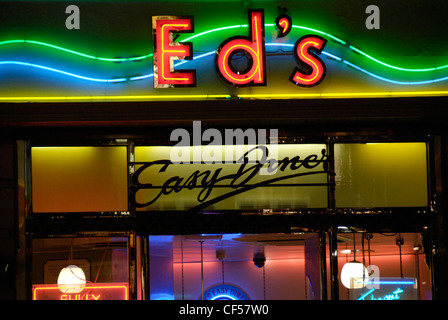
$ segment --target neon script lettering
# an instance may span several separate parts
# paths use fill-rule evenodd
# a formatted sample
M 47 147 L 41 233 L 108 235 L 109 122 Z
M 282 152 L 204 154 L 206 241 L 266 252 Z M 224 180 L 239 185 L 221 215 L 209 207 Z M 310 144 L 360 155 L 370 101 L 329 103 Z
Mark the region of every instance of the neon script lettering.
M 249 10 L 249 35 L 231 37 L 221 43 L 217 50 L 215 58 L 215 68 L 221 79 L 229 85 L 234 87 L 257 86 L 266 86 L 266 64 L 264 10 L 260 9 Z M 196 77 L 195 70 L 189 70 L 175 71 L 174 66 L 174 60 L 192 60 L 192 43 L 182 43 L 174 42 L 173 33 L 194 32 L 193 23 L 193 17 L 159 16 L 153 16 L 154 88 L 185 87 L 196 87 Z M 325 64 L 319 57 L 327 42 L 324 38 L 314 35 L 307 35 L 300 38 L 295 45 L 294 55 L 297 63 L 300 67 L 295 68 L 290 78 L 290 82 L 297 86 L 306 87 L 311 87 L 319 84 L 325 77 Z M 275 22 L 279 31 L 278 37 L 283 37 L 290 32 L 292 24 L 291 18 L 282 14 Z M 243 57 L 246 63 L 243 67 L 231 64 L 235 57 Z
M 157 160 L 149 162 L 137 162 L 131 163 L 138 166 L 132 178 L 132 193 L 131 200 L 136 208 L 142 208 L 152 205 L 161 197 L 186 191 L 197 190 L 196 197 L 197 205 L 189 209 L 193 211 L 203 210 L 209 206 L 234 196 L 257 188 L 266 187 L 282 182 L 285 187 L 288 179 L 324 174 L 333 174 L 328 167 L 328 156 L 325 149 L 321 149 L 321 154 L 312 154 L 305 157 L 297 155 L 292 158 L 286 157 L 280 160 L 270 158 L 267 146 L 256 146 L 244 154 L 241 158 L 236 161 L 237 165 L 233 172 L 227 173 L 224 167 L 216 167 L 209 170 L 203 170 L 197 169 L 189 175 L 186 173 L 182 176 L 176 175 L 170 176 L 170 169 L 175 165 L 169 160 Z M 283 174 L 271 176 L 267 179 L 256 181 L 264 164 L 268 164 L 279 173 Z M 145 177 L 157 177 L 158 174 L 167 174 L 166 180 L 155 185 L 141 180 L 146 180 Z M 250 153 L 262 151 L 262 160 L 255 164 L 249 164 Z M 142 201 L 138 200 L 137 193 L 145 190 L 152 190 L 151 196 Z M 216 195 L 213 191 L 216 189 L 227 189 L 227 191 Z M 295 182 L 289 186 L 301 186 Z
M 400 294 L 404 292 L 401 288 L 399 288 L 393 292 L 391 293 L 393 294 L 388 294 L 382 297 L 375 298 L 372 293 L 371 300 L 398 300 L 401 298 Z

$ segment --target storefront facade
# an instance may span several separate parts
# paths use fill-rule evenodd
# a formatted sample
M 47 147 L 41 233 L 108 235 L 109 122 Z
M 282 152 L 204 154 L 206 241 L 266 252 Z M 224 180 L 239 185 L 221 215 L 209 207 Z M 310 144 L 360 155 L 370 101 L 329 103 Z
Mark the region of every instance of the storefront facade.
M 2 209 L 2 298 L 22 300 L 213 300 L 438 300 L 448 298 L 448 280 L 443 271 L 446 265 L 446 120 L 447 85 L 445 59 L 448 44 L 443 41 L 445 3 L 434 1 L 430 7 L 407 2 L 398 8 L 382 2 L 373 7 L 347 0 L 336 7 L 325 1 L 308 3 L 268 1 L 127 2 L 14 2 L 2 4 L 0 93 L 2 169 L 1 174 Z M 81 269 L 66 269 L 79 283 L 62 282 L 60 270 L 75 265 Z M 361 270 L 361 276 L 344 276 L 351 261 Z M 424 15 L 430 21 L 423 26 L 415 19 Z

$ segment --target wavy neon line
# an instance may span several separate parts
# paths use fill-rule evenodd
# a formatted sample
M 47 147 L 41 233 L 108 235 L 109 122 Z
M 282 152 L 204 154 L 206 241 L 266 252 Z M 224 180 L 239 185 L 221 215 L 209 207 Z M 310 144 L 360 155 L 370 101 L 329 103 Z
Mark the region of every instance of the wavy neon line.
M 9 64 L 14 65 L 18 65 L 32 67 L 54 72 L 66 75 L 85 80 L 97 82 L 105 82 L 114 83 L 147 79 L 154 76 L 153 73 L 145 75 L 136 76 L 128 78 L 102 79 L 88 77 L 72 73 L 57 69 L 35 64 L 18 61 L 0 61 L 0 65 L 5 65 Z M 377 75 L 357 66 L 350 62 L 328 52 L 322 51 L 323 54 L 332 59 L 343 62 L 345 64 L 365 74 L 382 81 L 399 85 L 422 85 L 440 82 L 448 80 L 448 76 L 430 80 L 410 82 L 404 81 L 399 81 L 387 78 Z M 211 51 L 192 58 L 195 60 L 209 56 L 215 53 L 215 51 Z M 190 61 L 189 60 L 185 60 L 175 64 L 176 67 Z M 291 44 L 281 44 L 281 46 L 291 47 Z M 265 44 L 268 46 L 277 46 L 280 44 Z
M 344 63 L 351 67 L 368 75 L 374 78 L 387 82 L 400 85 L 421 85 L 434 83 L 441 82 L 447 80 L 448 80 L 448 76 L 446 77 L 429 80 L 421 81 L 407 82 L 409 81 L 398 81 L 386 78 L 372 73 L 349 62 L 345 60 L 343 60 L 343 64 Z
M 443 69 L 448 68 L 448 65 L 439 66 L 439 67 L 428 68 L 424 68 L 414 69 L 398 67 L 381 61 L 373 57 L 362 51 L 351 45 L 350 44 L 349 48 L 354 51 L 362 55 L 375 62 L 390 68 L 402 71 L 409 72 L 426 72 L 439 70 Z
M 151 53 L 135 57 L 125 58 L 108 58 L 95 56 L 69 49 L 43 42 L 31 40 L 9 40 L 0 42 L 0 46 L 15 43 L 26 43 L 49 47 L 58 50 L 77 55 L 82 57 L 101 61 L 112 62 L 118 62 L 141 61 L 154 55 Z M 428 68 L 405 68 L 397 66 L 381 61 L 353 46 L 349 44 L 349 49 L 377 63 L 389 68 L 406 72 L 429 72 L 448 68 L 448 64 L 436 67 Z M 193 35 L 179 42 L 186 42 L 210 33 L 231 29 L 248 27 L 247 23 L 239 25 L 234 25 L 212 29 Z M 347 44 L 345 41 L 326 32 L 316 29 L 298 25 L 292 25 L 292 28 L 305 30 L 324 35 L 343 45 Z M 266 27 L 275 27 L 275 24 L 265 24 Z
M 31 44 L 48 47 L 54 49 L 66 52 L 72 54 L 80 56 L 86 58 L 95 60 L 111 62 L 119 62 L 136 61 L 143 60 L 153 55 L 152 53 L 135 57 L 125 58 L 108 58 L 95 56 L 69 49 L 51 44 L 39 41 L 31 40 L 8 40 L 0 42 L 0 46 L 5 45 L 16 43 L 22 43 Z
M 443 81 L 448 80 L 448 76 L 440 78 L 428 80 L 420 81 L 409 82 L 405 81 L 399 81 L 380 76 L 364 69 L 356 65 L 333 54 L 329 53 L 325 51 L 322 51 L 322 55 L 323 54 L 330 58 L 335 60 L 340 61 L 353 68 L 370 76 L 383 81 L 395 84 L 402 85 L 421 85 L 439 82 Z M 275 46 L 294 47 L 294 44 L 287 44 L 283 43 L 281 44 L 273 43 L 269 43 L 265 46 Z M 429 69 L 418 69 L 423 70 L 430 71 Z M 438 68 L 441 69 L 441 67 Z
M 18 61 L 0 61 L 0 65 L 17 65 L 31 67 L 40 69 L 57 73 L 77 78 L 90 81 L 97 82 L 109 83 L 124 82 L 128 80 L 127 78 L 105 79 L 101 79 L 88 77 L 72 73 L 57 69 L 40 65 L 36 64 Z

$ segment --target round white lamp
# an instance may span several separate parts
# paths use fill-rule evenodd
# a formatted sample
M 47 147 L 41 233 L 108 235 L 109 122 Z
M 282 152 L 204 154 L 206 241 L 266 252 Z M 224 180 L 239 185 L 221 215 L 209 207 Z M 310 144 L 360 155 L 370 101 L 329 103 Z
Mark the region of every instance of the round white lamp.
M 351 261 L 346 263 L 343 267 L 341 271 L 341 281 L 344 286 L 349 289 L 357 289 L 362 288 L 367 285 L 369 278 L 368 272 L 364 265 L 360 262 L 356 261 Z
M 84 273 L 82 269 L 75 265 L 69 265 L 61 270 L 57 281 L 58 285 L 60 291 L 64 293 L 77 293 L 81 292 L 84 288 L 86 283 L 86 278 Z

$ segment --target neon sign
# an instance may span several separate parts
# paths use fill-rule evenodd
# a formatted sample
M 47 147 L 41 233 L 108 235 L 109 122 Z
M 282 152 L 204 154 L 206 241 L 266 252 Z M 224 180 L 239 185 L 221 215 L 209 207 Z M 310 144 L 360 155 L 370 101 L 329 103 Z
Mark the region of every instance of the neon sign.
M 251 83 L 245 85 L 229 83 L 215 70 L 217 49 L 226 41 L 236 36 L 257 42 L 253 34 L 262 28 L 252 28 L 255 11 L 244 9 L 243 14 L 232 6 L 217 6 L 212 1 L 197 6 L 168 4 L 164 10 L 154 2 L 144 1 L 130 8 L 123 22 L 134 27 L 124 29 L 115 23 L 115 15 L 120 15 L 119 7 L 109 10 L 110 19 L 89 14 L 90 21 L 82 28 L 93 28 L 101 20 L 101 28 L 92 33 L 85 29 L 82 37 L 61 37 L 67 30 L 62 22 L 59 28 L 42 28 L 46 33 L 35 32 L 32 38 L 25 32 L 29 26 L 25 24 L 18 29 L 16 16 L 24 15 L 19 8 L 8 8 L 9 15 L 3 22 L 5 32 L 0 40 L 0 102 L 9 102 L 173 101 L 271 99 L 319 99 L 429 96 L 446 96 L 448 92 L 445 85 L 448 81 L 448 66 L 442 45 L 430 46 L 428 54 L 406 58 L 412 50 L 421 52 L 420 44 L 438 42 L 436 35 L 440 28 L 435 25 L 421 25 L 420 37 L 404 36 L 399 39 L 393 54 L 386 54 L 388 45 L 395 42 L 392 34 L 376 32 L 377 40 L 363 37 L 361 31 L 349 28 L 342 8 L 336 6 L 330 7 L 322 17 L 311 4 L 304 6 L 300 2 L 288 1 L 288 8 L 260 5 L 254 8 L 264 10 L 264 23 L 265 39 L 259 39 L 258 44 L 265 47 L 265 55 L 258 54 L 259 61 L 253 60 L 253 51 L 240 50 L 229 57 L 229 65 L 240 67 L 233 71 L 250 74 L 241 63 L 264 67 L 260 61 L 266 60 L 266 85 Z M 300 49 L 294 50 L 296 41 L 304 35 L 319 35 L 328 41 L 320 54 L 317 46 L 302 47 L 303 59 L 299 57 Z M 296 66 L 302 71 L 302 77 L 316 70 L 316 85 L 307 87 L 290 79 Z M 319 57 L 325 62 L 326 72 L 321 85 L 317 81 L 323 72 L 303 57 L 309 52 L 312 62 Z M 51 27 L 58 24 L 59 9 L 49 4 L 48 20 L 41 21 Z M 151 23 L 152 16 L 169 20 L 157 30 L 157 21 Z M 162 90 L 156 88 L 170 88 L 189 85 L 188 90 Z M 179 21 L 184 29 L 172 28 L 168 24 Z M 402 17 L 413 11 L 403 6 Z M 98 31 L 102 33 L 102 43 L 96 42 Z M 163 41 L 163 51 L 155 40 Z M 154 48 L 164 59 L 155 56 Z M 248 90 L 248 86 L 255 86 L 253 90 Z M 169 84 L 162 84 L 165 78 Z M 194 82 L 194 70 L 197 78 Z
M 244 291 L 237 287 L 233 285 L 226 284 L 217 285 L 212 287 L 205 292 L 204 293 L 204 300 L 250 300 L 248 295 Z
M 174 71 L 174 59 L 188 60 L 192 60 L 192 44 L 188 43 L 180 44 L 173 41 L 173 31 L 178 33 L 187 32 L 194 32 L 193 21 L 192 17 L 154 16 L 153 21 L 154 49 L 153 47 L 154 57 L 154 88 L 179 87 L 194 87 L 196 82 L 195 70 Z
M 95 301 L 102 300 L 129 300 L 129 288 L 127 283 L 103 283 L 99 284 L 86 284 L 82 292 L 73 294 L 62 293 L 58 285 L 33 285 L 32 290 L 32 300 L 91 300 Z
M 378 281 L 368 281 L 366 287 L 368 290 L 367 292 L 360 294 L 360 290 L 353 290 L 353 298 L 357 300 L 413 300 L 417 299 L 417 284 L 416 279 L 412 278 L 383 278 Z
M 218 74 L 224 82 L 233 87 L 260 86 L 267 86 L 266 76 L 265 29 L 264 16 L 264 10 L 260 9 L 249 10 L 249 36 L 237 36 L 226 39 L 217 49 L 215 59 L 215 66 Z M 153 16 L 154 85 L 155 88 L 190 87 L 196 86 L 196 75 L 195 70 L 174 71 L 174 60 L 192 60 L 192 43 L 188 42 L 177 43 L 173 41 L 173 32 L 179 33 L 184 32 L 193 32 L 193 17 L 159 16 Z M 327 41 L 323 37 L 314 35 L 307 35 L 300 38 L 295 45 L 294 56 L 301 68 L 295 68 L 290 80 L 293 84 L 303 87 L 312 87 L 317 85 L 325 78 L 325 64 L 317 55 L 321 54 Z M 290 16 L 282 15 L 277 18 L 276 23 L 279 33 L 278 37 L 283 37 L 291 31 L 292 23 Z M 246 65 L 243 69 L 239 69 L 232 64 L 232 59 L 238 55 L 243 55 L 246 61 Z
M 250 15 L 249 22 L 249 37 L 233 37 L 228 39 L 221 44 L 217 51 L 216 59 L 216 63 L 218 74 L 222 77 L 224 81 L 231 85 L 240 87 L 250 85 L 256 86 L 258 85 L 262 86 L 266 85 L 265 57 L 264 30 L 264 15 L 262 10 L 249 10 Z M 234 69 L 230 62 L 233 54 L 244 52 L 249 59 L 249 67 L 242 72 Z
M 276 25 L 279 32 L 277 37 L 280 38 L 285 37 L 291 31 L 292 27 L 292 21 L 290 17 L 286 15 L 282 14 L 283 15 L 278 16 L 276 20 Z
M 390 294 L 387 294 L 382 297 L 379 297 L 375 298 L 373 294 L 373 293 L 375 290 L 376 289 L 372 289 L 368 292 L 359 298 L 357 299 L 360 300 L 366 300 L 365 298 L 371 295 L 370 299 L 368 300 L 400 300 L 401 298 L 400 294 L 404 293 L 403 289 L 399 288 L 395 290 Z
M 306 36 L 299 39 L 296 43 L 294 53 L 298 64 L 305 63 L 308 70 L 303 72 L 297 67 L 290 79 L 291 82 L 299 86 L 306 87 L 311 87 L 320 83 L 326 74 L 324 62 L 316 55 L 315 55 L 310 51 L 315 48 L 320 55 L 326 43 L 326 40 L 319 36 Z

